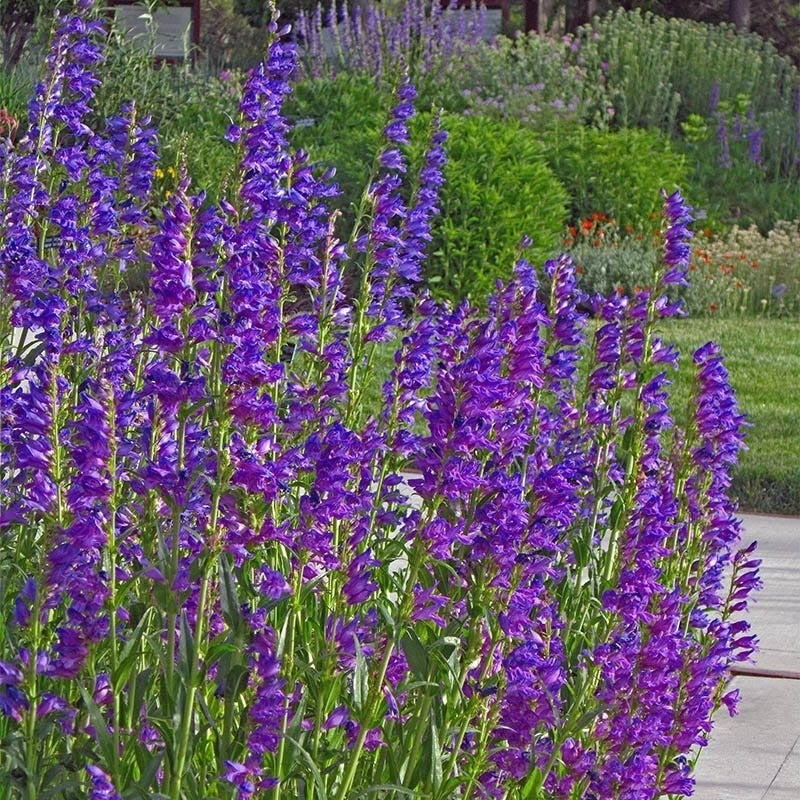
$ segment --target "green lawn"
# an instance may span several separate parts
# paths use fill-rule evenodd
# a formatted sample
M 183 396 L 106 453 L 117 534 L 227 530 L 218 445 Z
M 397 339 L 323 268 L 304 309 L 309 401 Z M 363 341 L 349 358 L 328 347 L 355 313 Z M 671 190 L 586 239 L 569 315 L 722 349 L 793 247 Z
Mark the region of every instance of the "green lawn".
M 735 475 L 733 492 L 739 502 L 741 510 L 780 514 L 800 514 L 800 319 L 776 319 L 743 317 L 734 319 L 689 318 L 661 322 L 661 332 L 665 339 L 676 344 L 681 354 L 681 366 L 673 388 L 673 409 L 677 420 L 681 424 L 681 412 L 685 409 L 692 375 L 691 362 L 693 350 L 711 340 L 720 344 L 742 410 L 746 413 L 751 426 L 747 432 L 747 450 L 743 452 Z M 382 401 L 381 386 L 392 368 L 394 345 L 387 345 L 376 352 L 379 374 L 366 389 L 363 401 L 368 408 L 378 409 Z
M 734 388 L 751 425 L 747 439 L 749 450 L 742 454 L 734 485 L 742 510 L 787 514 L 800 514 L 800 319 L 737 318 L 733 319 L 694 319 L 672 320 L 662 326 L 664 337 L 677 345 L 685 360 L 691 358 L 692 350 L 710 340 L 718 342 L 723 350 Z M 679 393 L 686 388 L 686 379 L 678 379 L 676 388 Z

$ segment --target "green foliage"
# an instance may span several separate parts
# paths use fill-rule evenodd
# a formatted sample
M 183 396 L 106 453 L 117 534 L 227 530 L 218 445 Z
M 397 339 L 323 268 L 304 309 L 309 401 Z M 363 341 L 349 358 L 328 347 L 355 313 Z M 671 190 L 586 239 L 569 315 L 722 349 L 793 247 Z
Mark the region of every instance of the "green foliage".
M 661 322 L 664 338 L 676 345 L 680 352 L 688 353 L 709 340 L 717 341 L 722 347 L 737 397 L 750 422 L 747 438 L 748 449 L 741 454 L 740 463 L 734 473 L 733 492 L 743 510 L 767 513 L 800 514 L 800 438 L 797 434 L 798 405 L 796 394 L 786 388 L 800 385 L 800 352 L 796 344 L 800 338 L 800 320 L 738 317 L 729 319 L 685 319 Z M 690 379 L 679 370 L 675 381 L 673 409 L 683 408 L 691 393 Z M 686 421 L 678 418 L 678 424 Z
M 600 211 L 615 219 L 622 230 L 629 229 L 643 233 L 653 232 L 654 220 L 660 218 L 661 188 L 669 192 L 687 185 L 687 167 L 685 158 L 673 149 L 668 139 L 657 132 L 634 129 L 607 131 L 585 128 L 565 128 L 556 130 L 546 140 L 546 152 L 548 163 L 566 188 L 571 200 L 571 219 L 578 220 Z
M 632 296 L 635 292 L 651 286 L 658 262 L 658 251 L 649 239 L 642 237 L 629 237 L 620 239 L 603 241 L 580 241 L 569 252 L 575 262 L 581 288 L 591 294 L 600 294 L 605 296 L 616 293 Z
M 564 188 L 547 164 L 542 146 L 536 133 L 511 120 L 505 121 L 480 116 L 468 117 L 447 114 L 442 123 L 449 133 L 447 145 L 448 162 L 445 168 L 446 183 L 441 194 L 441 216 L 434 226 L 434 240 L 426 267 L 428 283 L 439 297 L 456 301 L 466 297 L 480 304 L 498 280 L 508 281 L 519 249 L 521 235 L 530 237 L 532 245 L 525 255 L 532 263 L 539 263 L 556 254 L 561 243 L 569 198 Z
M 456 301 L 468 296 L 479 302 L 499 279 L 509 279 L 522 234 L 534 240 L 527 257 L 537 263 L 555 254 L 559 247 L 566 217 L 567 194 L 547 165 L 537 133 L 512 120 L 504 121 L 481 116 L 467 117 L 446 113 L 442 125 L 448 130 L 446 180 L 441 197 L 441 217 L 435 222 L 426 278 L 437 297 Z M 320 169 L 336 167 L 336 179 L 343 193 L 337 202 L 343 214 L 343 231 L 350 228 L 360 202 L 362 189 L 374 166 L 366 154 L 377 152 L 386 118 L 387 100 L 371 79 L 343 73 L 336 78 L 300 83 L 287 109 L 295 125 L 292 135 L 293 145 L 306 149 Z M 431 116 L 423 113 L 414 125 L 416 146 L 410 157 L 415 164 L 421 161 Z M 409 197 L 413 187 L 406 187 Z
M 31 95 L 35 81 L 35 77 L 31 70 L 25 69 L 25 65 L 19 63 L 14 69 L 8 69 L 0 68 L 0 110 L 4 109 L 13 116 L 21 123 L 25 116 L 28 99 Z
M 379 89 L 371 78 L 344 72 L 335 77 L 304 81 L 296 86 L 286 105 L 287 117 L 294 125 L 290 134 L 293 146 L 306 150 L 320 169 L 335 168 L 337 181 L 342 194 L 332 205 L 337 206 L 342 213 L 342 230 L 350 230 L 365 186 L 373 168 L 372 154 L 377 152 L 381 143 L 381 132 L 387 120 L 387 109 L 391 104 L 391 99 Z
M 179 100 L 170 116 L 164 119 L 160 128 L 164 163 L 175 165 L 176 170 L 184 158 L 194 186 L 205 190 L 212 201 L 218 201 L 225 187 L 229 186 L 237 165 L 235 149 L 223 138 L 232 120 L 237 116 L 237 94 L 241 88 L 241 75 L 229 72 L 219 75 L 199 75 L 183 84 Z
M 590 69 L 603 62 L 608 65 L 608 88 L 615 100 L 617 123 L 622 127 L 638 126 L 655 127 L 670 133 L 677 132 L 679 123 L 693 113 L 706 115 L 713 85 L 719 83 L 721 100 L 731 100 L 741 93 L 754 99 L 756 115 L 769 111 L 791 112 L 793 91 L 799 84 L 797 69 L 768 42 L 755 34 L 738 32 L 730 26 L 705 25 L 687 20 L 663 18 L 647 13 L 618 11 L 596 19 L 582 31 L 582 58 Z
M 268 33 L 258 23 L 268 11 L 268 4 L 251 2 L 246 5 L 239 0 L 202 0 L 201 7 L 202 20 L 200 44 L 205 60 L 216 69 L 224 67 L 250 68 L 265 57 Z
M 530 33 L 512 38 L 500 37 L 495 41 L 476 46 L 470 59 L 447 71 L 446 80 L 433 84 L 431 100 L 433 106 L 455 111 L 470 110 L 502 118 L 512 117 L 539 130 L 546 130 L 555 122 L 576 122 L 605 127 L 610 100 L 606 95 L 604 71 L 598 68 L 590 73 L 584 65 L 576 63 L 568 40 Z
M 681 126 L 683 138 L 678 144 L 692 166 L 691 183 L 698 188 L 698 198 L 712 218 L 728 225 L 748 226 L 754 224 L 766 233 L 780 219 L 793 219 L 800 216 L 800 187 L 798 183 L 797 138 L 800 122 L 796 115 L 777 112 L 766 112 L 757 117 L 750 97 L 741 93 L 732 100 L 721 100 L 711 114 L 691 114 Z
M 179 173 L 181 164 L 185 161 L 194 185 L 207 191 L 212 200 L 218 200 L 221 188 L 227 183 L 236 156 L 224 137 L 227 129 L 237 112 L 238 96 L 241 89 L 241 75 L 236 71 L 217 74 L 204 68 L 187 65 L 155 64 L 147 52 L 119 36 L 112 33 L 101 70 L 102 83 L 98 91 L 95 115 L 97 122 L 116 113 L 123 104 L 133 101 L 138 109 L 147 109 L 159 131 L 159 142 L 165 168 L 159 184 L 165 195 L 175 184 L 168 178 Z

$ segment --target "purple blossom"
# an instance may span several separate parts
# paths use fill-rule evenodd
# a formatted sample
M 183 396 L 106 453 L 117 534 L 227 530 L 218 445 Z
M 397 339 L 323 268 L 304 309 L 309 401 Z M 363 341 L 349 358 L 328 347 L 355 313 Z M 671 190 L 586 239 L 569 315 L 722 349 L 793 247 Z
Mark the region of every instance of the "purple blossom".
M 1 262 L 12 324 L 30 327 L 42 352 L 0 365 L 0 459 L 3 539 L 20 563 L 9 574 L 7 644 L 0 660 L 0 708 L 14 736 L 40 717 L 100 743 L 82 781 L 91 798 L 118 798 L 118 764 L 105 763 L 109 736 L 128 758 L 157 758 L 173 769 L 181 746 L 187 775 L 205 751 L 195 749 L 192 720 L 221 711 L 218 777 L 245 799 L 284 783 L 286 796 L 311 778 L 302 759 L 285 768 L 299 736 L 322 777 L 381 779 L 379 752 L 423 717 L 431 732 L 422 743 L 479 784 L 453 790 L 498 797 L 533 775 L 548 796 L 648 797 L 692 788 L 684 754 L 706 743 L 716 705 L 736 706 L 737 696 L 724 690 L 731 664 L 751 657 L 758 642 L 742 615 L 760 582 L 753 546 L 737 550 L 741 528 L 727 495 L 744 424 L 716 347 L 696 352 L 696 413 L 684 433 L 673 428 L 663 364 L 674 365 L 675 353 L 652 333 L 653 322 L 671 306 L 653 294 L 593 301 L 595 329 L 569 259 L 548 261 L 541 278 L 524 258 L 480 313 L 466 303 L 454 310 L 439 308 L 418 288 L 442 179 L 444 133 L 435 122 L 426 159 L 408 204 L 404 199 L 402 153 L 416 90 L 402 82 L 370 193 L 370 217 L 351 248 L 339 240 L 325 202 L 336 190 L 290 147 L 282 108 L 296 56 L 277 31 L 266 62 L 249 74 L 232 138 L 241 158 L 242 193 L 212 209 L 184 180 L 156 217 L 149 206 L 156 134 L 131 106 L 95 130 L 89 128 L 99 27 L 79 16 L 60 19 L 48 76 L 32 105 L 35 135 L 3 162 L 9 190 L 0 202 Z M 382 11 L 373 7 L 335 21 L 359 45 L 348 54 L 381 65 L 408 50 L 419 5 L 407 4 L 385 50 L 365 38 Z M 665 199 L 665 285 L 681 282 L 688 257 L 690 213 L 678 193 Z M 359 394 L 373 343 L 402 335 L 379 415 L 362 414 Z M 152 265 L 147 295 L 122 303 L 98 277 L 140 261 Z M 421 37 L 432 65 L 465 30 L 470 20 L 433 5 L 419 30 L 462 30 L 451 38 Z M 160 653 L 129 686 L 121 670 L 143 654 Z M 363 262 L 359 298 L 345 293 L 347 269 Z M 77 714 L 78 678 L 94 702 L 89 721 Z M 44 246 L 34 219 L 59 235 Z M 162 791 L 166 769 L 155 768 L 151 784 Z M 163 719 L 189 722 L 164 736 Z M 338 787 L 343 797 L 364 787 Z
M 664 194 L 665 199 L 664 208 L 665 229 L 664 260 L 667 271 L 661 279 L 664 286 L 684 283 L 691 255 L 691 249 L 688 242 L 694 236 L 687 226 L 693 221 L 690 207 L 686 204 L 679 191 L 669 195 Z
M 90 780 L 89 800 L 121 800 L 121 796 L 114 787 L 110 777 L 106 772 L 96 765 L 88 764 L 86 770 L 89 776 Z

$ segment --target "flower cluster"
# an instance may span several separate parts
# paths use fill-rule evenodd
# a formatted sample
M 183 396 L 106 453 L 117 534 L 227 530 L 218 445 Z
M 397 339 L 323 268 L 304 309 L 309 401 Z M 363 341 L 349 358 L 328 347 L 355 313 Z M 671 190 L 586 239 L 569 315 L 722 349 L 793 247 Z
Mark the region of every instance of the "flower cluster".
M 340 242 L 325 202 L 337 189 L 289 147 L 281 107 L 296 60 L 275 22 L 268 59 L 245 80 L 238 121 L 227 133 L 241 164 L 234 192 L 214 208 L 182 176 L 161 209 L 151 205 L 157 161 L 154 132 L 131 106 L 96 130 L 89 123 L 101 31 L 90 0 L 79 0 L 74 14 L 59 17 L 46 80 L 33 98 L 28 132 L 5 154 L 0 211 L 0 584 L 4 636 L 0 646 L 0 708 L 5 738 L 0 779 L 9 796 L 163 797 L 350 797 L 384 786 L 421 796 L 498 797 L 519 796 L 631 798 L 691 792 L 687 757 L 706 742 L 714 711 L 737 700 L 725 690 L 731 667 L 756 646 L 743 613 L 759 578 L 751 549 L 737 552 L 738 526 L 727 492 L 744 425 L 718 352 L 710 345 L 695 353 L 695 417 L 683 432 L 671 420 L 666 387 L 678 356 L 656 336 L 658 319 L 677 312 L 663 294 L 688 268 L 688 211 L 679 194 L 666 199 L 663 235 L 667 245 L 646 293 L 587 299 L 567 256 L 547 262 L 540 274 L 523 258 L 483 311 L 435 306 L 418 284 L 442 179 L 445 135 L 436 123 L 411 199 L 399 193 L 415 90 L 404 81 L 384 132 L 385 144 L 350 243 Z M 125 288 L 128 269 L 146 270 L 148 287 L 138 295 Z M 366 392 L 382 383 L 382 403 L 369 407 Z M 347 271 L 358 271 L 356 293 L 345 293 Z M 380 360 L 394 346 L 393 365 Z
M 800 305 L 800 278 L 792 257 L 800 240 L 800 233 L 797 222 L 779 221 L 765 237 L 755 225 L 745 229 L 735 226 L 724 236 L 715 236 L 709 231 L 704 233 L 693 253 L 691 267 L 691 288 L 687 295 L 692 313 L 712 313 L 718 316 L 747 313 L 762 314 L 766 316 L 784 316 L 796 313 Z
M 409 69 L 416 80 L 435 80 L 452 66 L 459 68 L 466 61 L 465 56 L 482 42 L 486 23 L 486 8 L 478 2 L 466 7 L 455 0 L 450 3 L 409 0 L 398 7 L 369 3 L 351 8 L 345 3 L 333 2 L 326 15 L 322 2 L 310 13 L 301 10 L 298 20 L 298 33 L 303 45 L 301 64 L 306 77 L 329 77 L 345 69 L 370 76 L 391 83 L 401 69 Z

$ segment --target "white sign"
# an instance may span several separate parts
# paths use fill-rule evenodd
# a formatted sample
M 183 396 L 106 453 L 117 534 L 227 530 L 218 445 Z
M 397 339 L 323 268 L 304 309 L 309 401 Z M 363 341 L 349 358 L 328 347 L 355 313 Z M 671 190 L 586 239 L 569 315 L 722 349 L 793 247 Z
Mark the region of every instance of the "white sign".
M 151 17 L 145 6 L 140 4 L 115 6 L 115 19 L 118 29 L 124 33 L 128 39 L 144 49 L 151 49 L 155 58 L 174 60 L 184 60 L 190 56 L 192 37 L 192 7 L 163 7 L 156 10 Z

